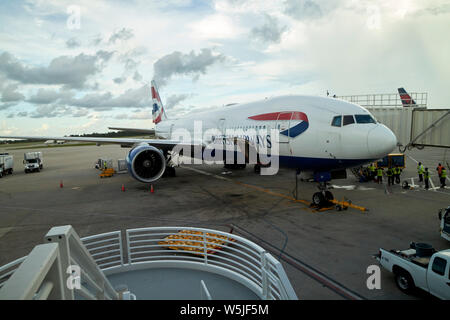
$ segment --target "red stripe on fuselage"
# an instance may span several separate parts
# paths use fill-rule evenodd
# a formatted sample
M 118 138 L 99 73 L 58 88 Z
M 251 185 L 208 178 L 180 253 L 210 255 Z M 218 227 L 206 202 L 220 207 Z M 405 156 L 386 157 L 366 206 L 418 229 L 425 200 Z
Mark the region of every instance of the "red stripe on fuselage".
M 294 112 L 280 112 L 268 113 L 249 117 L 249 119 L 260 121 L 281 120 L 299 120 L 308 121 L 308 118 L 306 114 L 302 112 L 296 112 L 292 111 Z

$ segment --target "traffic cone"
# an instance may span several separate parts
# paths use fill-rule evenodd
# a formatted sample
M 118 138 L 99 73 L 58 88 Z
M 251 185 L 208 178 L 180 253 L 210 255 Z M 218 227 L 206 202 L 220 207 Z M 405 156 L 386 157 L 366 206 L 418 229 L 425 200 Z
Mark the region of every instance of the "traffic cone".
M 153 185 L 151 185 L 150 192 L 153 193 L 154 193 L 154 189 Z
M 125 192 L 125 188 L 123 183 L 122 186 L 121 190 L 124 192 Z
M 63 188 L 63 181 L 61 179 L 60 184 L 60 188 Z

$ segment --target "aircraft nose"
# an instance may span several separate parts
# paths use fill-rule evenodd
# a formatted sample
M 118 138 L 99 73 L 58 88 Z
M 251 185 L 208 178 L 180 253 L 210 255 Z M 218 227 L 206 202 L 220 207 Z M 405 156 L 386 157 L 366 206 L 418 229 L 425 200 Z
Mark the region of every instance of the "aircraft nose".
M 382 124 L 378 124 L 375 128 L 369 131 L 367 138 L 368 149 L 369 153 L 373 159 L 380 159 L 384 157 L 392 151 L 396 147 L 397 143 L 397 139 L 393 132 L 388 128 Z

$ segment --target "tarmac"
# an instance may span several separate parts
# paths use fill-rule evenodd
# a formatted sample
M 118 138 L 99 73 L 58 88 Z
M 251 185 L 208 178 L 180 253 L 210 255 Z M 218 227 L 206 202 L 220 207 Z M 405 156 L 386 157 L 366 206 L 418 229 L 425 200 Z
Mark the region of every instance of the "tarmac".
M 386 183 L 379 185 L 373 182 L 361 183 L 348 171 L 348 179 L 332 181 L 334 197 L 339 200 L 350 199 L 353 204 L 367 208 L 365 212 L 355 209 L 318 211 L 305 204 L 317 190 L 316 183 L 298 181 L 298 198 L 305 202 L 292 201 L 295 184 L 295 172 L 281 168 L 276 176 L 263 176 L 255 174 L 252 167 L 228 172 L 220 165 L 183 165 L 176 169 L 176 177 L 162 178 L 154 184 L 154 193 L 150 193 L 150 186 L 139 182 L 126 173 L 119 173 L 109 178 L 99 179 L 99 171 L 93 167 L 98 158 L 112 158 L 117 168 L 117 159 L 125 159 L 129 149 L 113 145 L 39 149 L 44 155 L 44 169 L 40 172 L 24 174 L 22 161 L 24 152 L 34 151 L 31 147 L 27 150 L 0 150 L 14 155 L 14 174 L 0 178 L 0 266 L 26 255 L 38 244 L 43 243 L 43 237 L 51 227 L 71 224 L 81 237 L 112 231 L 155 226 L 183 226 L 204 227 L 226 231 L 230 230 L 262 245 L 281 261 L 299 299 L 434 299 L 422 291 L 414 295 L 405 295 L 396 287 L 393 275 L 381 269 L 381 289 L 368 290 L 366 283 L 368 278 L 367 267 L 378 264 L 372 255 L 377 253 L 380 247 L 388 249 L 407 249 L 411 241 L 431 243 L 437 251 L 450 248 L 450 243 L 439 236 L 438 209 L 450 206 L 450 188 L 440 190 L 435 167 L 446 158 L 450 163 L 450 151 L 447 157 L 446 149 L 428 148 L 406 152 L 407 166 L 401 178 L 416 187 L 406 191 L 399 185 L 388 187 Z M 421 161 L 431 171 L 434 189 L 425 190 L 419 185 L 416 171 L 417 161 Z

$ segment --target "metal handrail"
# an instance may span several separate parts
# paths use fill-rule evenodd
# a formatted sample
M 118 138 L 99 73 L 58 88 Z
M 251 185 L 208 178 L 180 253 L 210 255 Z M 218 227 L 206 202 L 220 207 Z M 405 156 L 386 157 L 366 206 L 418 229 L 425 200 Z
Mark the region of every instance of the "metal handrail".
M 56 243 L 37 245 L 12 275 L 11 277 L 0 290 L 0 300 L 45 299 L 65 299 L 65 293 L 63 289 L 59 247 Z
M 183 262 L 188 261 L 212 267 L 219 266 L 255 285 L 259 288 L 259 295 L 264 299 L 298 299 L 280 263 L 260 246 L 246 239 L 236 235 L 220 231 L 202 228 L 182 227 L 155 227 L 153 228 L 142 228 L 126 230 L 126 241 L 129 265 L 140 263 L 151 263 L 170 258 L 173 261 Z M 188 234 L 199 238 L 191 240 L 189 244 L 184 244 L 182 239 L 171 239 L 180 243 L 169 245 L 165 243 L 159 243 L 169 236 L 181 235 L 182 230 L 201 232 L 203 234 Z M 227 239 L 222 240 L 227 244 L 217 244 L 220 248 L 208 249 L 207 245 L 212 243 L 210 239 L 218 239 L 213 236 L 208 236 L 207 233 L 225 236 Z M 196 256 L 195 258 L 186 255 L 189 251 L 183 250 L 184 247 L 198 250 L 190 253 Z M 168 250 L 168 246 L 172 246 L 172 250 Z
M 253 288 L 258 288 L 259 296 L 265 299 L 298 299 L 280 262 L 255 243 L 237 235 L 210 229 L 186 227 L 162 227 L 131 229 L 126 230 L 126 252 L 129 260 L 125 263 L 125 254 L 123 248 L 121 232 L 117 231 L 90 236 L 80 239 L 71 226 L 52 228 L 45 237 L 47 244 L 57 245 L 58 256 L 55 263 L 60 266 L 61 279 L 67 279 L 65 273 L 69 265 L 75 264 L 80 266 L 82 283 L 80 289 L 75 291 L 80 296 L 86 299 L 117 299 L 118 295 L 103 273 L 107 271 L 120 272 L 121 268 L 161 262 L 187 263 L 208 269 L 219 268 L 239 278 Z M 39 299 L 52 298 L 75 299 L 74 291 L 67 289 L 66 283 L 50 282 L 43 276 L 40 286 L 34 297 Z M 22 268 L 26 268 L 36 257 L 30 259 L 31 255 L 16 260 L 0 268 L 0 281 L 8 276 L 12 281 L 3 281 L 5 285 L 16 280 L 12 279 Z M 171 235 L 179 235 L 180 230 L 189 230 L 203 233 L 191 235 L 200 237 L 188 245 L 176 244 L 177 250 L 172 250 L 168 248 L 167 244 L 159 243 Z M 221 244 L 215 243 L 218 247 L 213 249 L 208 247 L 217 238 L 208 234 L 222 235 L 226 237 Z M 61 285 L 62 291 L 61 296 L 54 296 L 55 288 Z M 195 255 L 184 248 L 189 248 L 199 250 Z M 0 293 L 4 292 L 0 286 Z
M 53 227 L 45 237 L 45 244 L 36 246 L 28 256 L 17 260 L 1 268 L 0 271 L 19 266 L 15 269 L 3 274 L 10 277 L 0 289 L 0 299 L 44 299 L 48 298 L 55 299 L 74 299 L 74 289 L 79 289 L 75 292 L 88 299 L 118 299 L 118 294 L 115 290 L 75 231 L 71 226 Z M 70 287 L 63 279 L 68 278 L 65 274 L 74 264 L 79 267 L 84 282 L 80 284 L 80 288 Z M 120 243 L 120 261 L 123 266 L 123 256 Z M 50 275 L 52 281 L 46 281 Z M 99 234 L 95 239 L 104 236 Z M 91 290 L 84 284 L 87 282 Z M 117 239 L 121 240 L 120 233 Z M 90 236 L 87 240 L 94 239 Z

